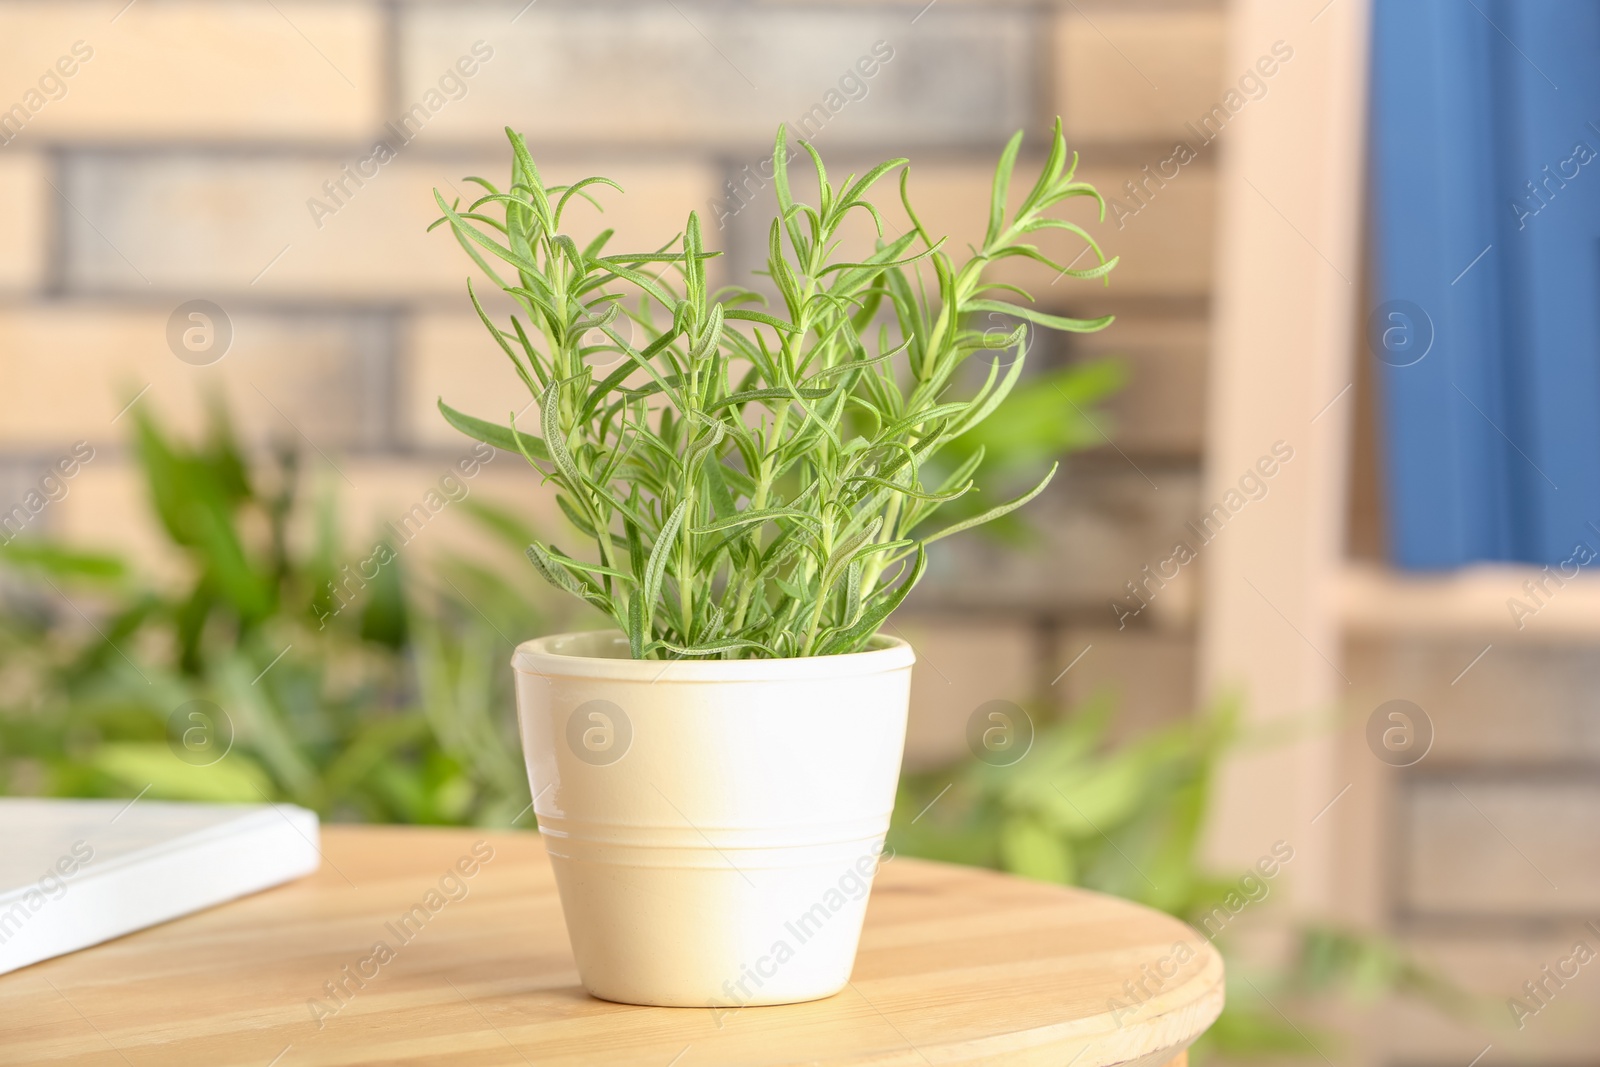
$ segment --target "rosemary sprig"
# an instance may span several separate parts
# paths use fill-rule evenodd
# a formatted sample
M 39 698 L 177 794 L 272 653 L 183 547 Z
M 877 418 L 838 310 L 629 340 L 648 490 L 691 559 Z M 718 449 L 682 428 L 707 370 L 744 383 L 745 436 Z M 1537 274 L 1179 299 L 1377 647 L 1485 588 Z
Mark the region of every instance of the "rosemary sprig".
M 773 158 L 779 215 L 770 222 L 767 271 L 780 299 L 774 307 L 750 289 L 708 290 L 705 246 L 696 214 L 667 246 L 645 253 L 607 254 L 610 230 L 582 247 L 562 230 L 563 212 L 609 179 L 546 186 L 521 136 L 507 129 L 514 161 L 506 190 L 475 177 L 486 193 L 463 210 L 434 191 L 442 218 L 483 273 L 520 306 L 506 325 L 495 323 L 468 284 L 472 304 L 539 405 L 539 429 L 480 420 L 439 403 L 445 418 L 467 435 L 521 455 L 558 489 L 558 503 L 576 530 L 594 543 L 594 559 L 582 559 L 549 542 L 529 545 L 527 558 L 550 583 L 606 612 L 628 636 L 634 658 L 812 656 L 861 650 L 925 572 L 928 544 L 1016 510 L 1044 490 L 1056 467 L 1027 492 L 958 523 L 927 531 L 940 506 L 973 490 L 981 448 L 930 487 L 921 476 L 943 447 L 993 414 L 1023 373 L 1028 326 L 1083 332 L 1103 329 L 1112 317 L 1083 320 L 1044 314 L 1020 288 L 983 279 L 986 267 L 1008 258 L 1025 257 L 1074 278 L 1103 279 L 1114 265 L 1082 227 L 1048 212 L 1073 197 L 1089 197 L 1103 220 L 1105 202 L 1090 185 L 1076 180 L 1058 120 L 1041 173 L 1013 212 L 1005 207 L 1023 134 L 1013 136 L 997 165 L 985 237 L 960 263 L 922 225 L 908 195 L 908 160 L 892 159 L 835 187 L 811 144 L 801 143 L 816 173 L 818 204 L 797 201 L 790 190 L 784 129 L 778 131 Z M 1045 230 L 1065 230 L 1094 252 L 1096 265 L 1077 271 L 1050 260 L 1032 241 Z M 874 253 L 859 260 L 836 259 L 841 229 L 851 211 L 866 211 L 879 232 Z M 896 170 L 910 231 L 890 240 L 869 192 Z M 1001 312 L 1019 323 L 1002 339 L 969 325 L 974 316 Z M 975 388 L 958 371 L 975 356 L 990 358 Z

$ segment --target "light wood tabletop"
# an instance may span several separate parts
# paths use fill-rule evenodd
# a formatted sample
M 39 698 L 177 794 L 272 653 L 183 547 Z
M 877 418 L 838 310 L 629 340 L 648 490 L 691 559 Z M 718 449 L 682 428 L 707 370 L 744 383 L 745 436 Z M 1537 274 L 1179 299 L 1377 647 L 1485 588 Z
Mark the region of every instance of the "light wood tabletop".
M 1208 940 L 1177 920 L 1125 901 L 976 870 L 896 857 L 880 867 L 851 984 L 831 999 L 801 1005 L 723 1010 L 626 1006 L 592 999 L 579 985 L 549 864 L 536 833 L 329 826 L 324 831 L 322 869 L 306 879 L 0 977 L 0 1062 L 10 1065 L 75 1064 L 132 1067 L 342 1067 L 355 1064 L 562 1065 L 597 1063 L 681 1067 L 805 1064 L 900 1065 L 1003 1064 L 1093 1067 L 1172 1062 L 1216 1018 L 1223 1001 L 1223 964 Z

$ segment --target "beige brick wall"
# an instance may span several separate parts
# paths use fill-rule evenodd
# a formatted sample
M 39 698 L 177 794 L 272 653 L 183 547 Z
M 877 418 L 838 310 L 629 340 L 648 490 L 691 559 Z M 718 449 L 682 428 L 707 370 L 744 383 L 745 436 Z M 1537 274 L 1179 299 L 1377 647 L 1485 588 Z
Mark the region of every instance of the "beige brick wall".
M 1587 915 L 1600 909 L 1600 836 L 1593 831 L 1600 822 L 1600 785 L 1582 775 L 1563 782 L 1510 780 L 1466 775 L 1418 783 L 1408 806 L 1402 857 L 1404 907 L 1417 912 L 1535 917 L 1548 913 Z
M 36 289 L 42 283 L 47 244 L 50 234 L 47 211 L 52 193 L 46 183 L 47 164 L 37 153 L 19 151 L 13 154 L 0 155 L 0 204 L 7 205 L 0 213 L 0 292 L 25 292 Z
M 167 0 L 123 11 L 125 0 L 39 0 L 6 4 L 4 34 L 0 36 L 0 68 L 8 72 L 5 107 L 20 102 L 32 112 L 21 137 L 28 143 L 114 140 L 133 143 L 170 138 L 244 142 L 267 139 L 363 138 L 377 124 L 384 77 L 382 10 L 375 4 L 277 0 L 273 3 L 213 3 L 206 0 Z M 61 87 L 38 80 L 52 72 L 60 76 Z M 43 105 L 35 107 L 24 95 L 35 88 Z
M 795 121 L 820 104 L 833 110 L 818 142 L 866 144 L 876 150 L 916 143 L 981 142 L 1029 121 L 1033 79 L 1028 41 L 1035 19 L 1029 12 L 952 9 L 911 24 L 912 12 L 893 6 L 840 7 L 800 3 L 751 9 L 738 5 L 705 5 L 679 12 L 667 5 L 535 5 L 511 23 L 520 3 L 476 6 L 424 5 L 401 24 L 399 61 L 402 97 L 412 100 L 474 40 L 483 40 L 497 51 L 486 85 L 463 100 L 449 136 L 466 140 L 494 137 L 507 122 L 542 140 L 591 144 L 705 145 L 744 149 L 768 143 L 780 121 Z M 571 85 L 592 82 L 600 70 L 649 73 L 649 91 L 587 93 L 581 107 L 569 104 Z M 839 85 L 851 73 L 863 78 L 863 90 Z M 875 73 L 860 75 L 863 56 Z M 833 108 L 828 93 L 845 102 Z
M 1569 956 L 1579 939 L 1600 952 L 1600 936 L 1581 925 L 1600 907 L 1600 850 L 1594 833 L 1600 807 L 1593 769 L 1600 747 L 1593 647 L 1499 637 L 1494 640 L 1393 635 L 1350 642 L 1343 670 L 1352 680 L 1346 754 L 1351 791 L 1339 804 L 1358 814 L 1347 847 L 1352 867 L 1373 864 L 1356 891 L 1377 893 L 1367 906 L 1430 965 L 1481 1000 L 1481 1017 L 1446 1019 L 1402 1002 L 1382 1004 L 1368 1018 L 1370 1044 L 1397 1062 L 1431 1062 L 1454 1057 L 1470 1060 L 1492 1042 L 1514 1063 L 1581 1062 L 1594 1043 L 1594 988 L 1586 967 L 1518 1030 L 1507 1003 L 1514 996 L 1532 1007 L 1522 983 L 1542 980 L 1541 968 Z M 1431 723 L 1433 746 L 1415 766 L 1392 769 L 1376 764 L 1365 736 L 1369 715 L 1395 698 L 1416 704 Z
M 966 735 L 969 720 L 983 704 L 996 699 L 1023 705 L 1030 704 L 1036 689 L 1036 635 L 1026 620 L 1003 618 L 979 619 L 935 612 L 895 622 L 890 632 L 909 642 L 917 654 L 917 666 L 913 673 L 912 715 L 910 719 L 905 759 L 907 767 L 917 770 L 949 764 L 969 757 Z
M 83 549 L 107 552 L 138 561 L 141 573 L 155 582 L 182 575 L 182 561 L 160 531 L 145 488 L 132 464 L 112 449 L 96 445 L 96 454 L 67 484 L 67 496 L 48 505 L 40 517 L 56 535 Z
M 459 464 L 476 458 L 470 443 L 456 443 L 434 455 L 419 457 L 331 454 L 328 461 L 313 454 L 304 465 L 298 490 L 306 502 L 333 499 L 344 560 L 353 566 L 368 556 L 379 539 L 389 540 L 403 564 L 422 573 L 443 555 L 470 558 L 481 565 L 506 567 L 513 583 L 532 587 L 517 552 L 484 532 L 461 505 L 467 499 L 520 510 L 546 529 L 558 529 L 560 519 L 551 494 L 532 485 L 523 459 L 497 452 L 473 474 Z M 65 496 L 47 505 L 41 516 L 55 533 L 81 547 L 123 555 L 138 561 L 142 575 L 158 581 L 181 574 L 182 561 L 159 532 L 144 483 L 131 459 L 112 448 L 97 447 L 95 454 L 68 482 Z M 309 507 L 293 535 L 307 542 L 316 535 Z
M 322 451 L 341 473 L 314 464 L 344 492 L 351 536 L 410 502 L 463 445 L 433 407 L 441 395 L 463 409 L 497 417 L 528 402 L 520 382 L 470 313 L 462 287 L 469 263 L 446 232 L 425 232 L 437 213 L 431 190 L 470 198 L 469 173 L 504 182 L 509 166 L 502 126 L 524 130 L 550 179 L 607 174 L 629 192 L 600 191 L 606 213 L 574 208 L 579 233 L 614 226 L 619 245 L 659 246 L 697 209 L 725 257 L 712 265 L 721 282 L 762 264 L 770 194 L 732 215 L 725 187 L 768 153 L 778 124 L 804 127 L 840 178 L 895 153 L 914 156 L 912 190 L 927 222 L 958 246 L 980 235 L 996 153 L 1016 128 L 1029 134 L 1019 175 L 1037 166 L 1050 119 L 1062 113 L 1085 176 L 1123 204 L 1099 223 L 1086 200 L 1072 211 L 1122 261 L 1109 288 L 1057 279 L 1047 270 L 1011 269 L 1052 311 L 1118 311 L 1113 332 L 1040 347 L 1042 366 L 1114 353 L 1126 359 L 1131 384 L 1112 405 L 1118 445 L 1077 456 L 1036 512 L 1039 540 L 1025 553 L 975 540 L 948 543 L 905 623 L 927 645 L 914 747 L 920 758 L 953 751 L 964 715 L 990 694 L 1054 707 L 1079 685 L 1039 691 L 1056 638 L 1115 626 L 1109 603 L 1194 511 L 1215 192 L 1209 157 L 1135 200 L 1121 186 L 1170 153 L 1175 117 L 1202 109 L 1220 84 L 1220 7 L 1191 2 L 1139 6 L 946 3 L 562 4 L 264 0 L 25 1 L 6 5 L 0 59 L 22 111 L 0 148 L 0 489 L 73 440 L 93 440 L 104 460 L 42 524 L 97 538 L 122 525 L 141 554 L 153 544 L 123 448 L 127 418 L 112 422 L 130 397 L 183 431 L 199 427 L 205 390 L 220 391 L 252 444 L 283 437 Z M 1174 713 L 1186 681 L 1187 610 L 1173 611 L 1149 646 L 1113 630 L 1083 678 L 1127 684 L 1128 701 Z M 167 338 L 174 311 L 193 299 L 217 303 L 233 336 L 225 356 L 206 366 L 178 358 Z M 507 461 L 483 480 L 554 524 L 548 495 Z M 358 165 L 403 122 L 408 137 L 393 160 L 361 175 Z M 905 225 L 892 186 L 884 186 L 889 225 Z M 1071 260 L 1081 247 L 1047 239 L 1046 250 Z M 1152 96 L 1126 59 L 1162 88 Z M 863 215 L 852 241 L 871 240 Z
M 427 296 L 465 305 L 465 279 L 474 268 L 447 228 L 426 232 L 439 213 L 432 191 L 470 204 L 483 190 L 460 179 L 478 174 L 503 186 L 509 181 L 509 148 L 464 156 L 398 157 L 357 186 L 344 169 L 367 157 L 361 152 L 283 159 L 215 157 L 190 151 L 146 154 L 95 153 L 70 164 L 64 193 L 77 209 L 67 221 L 65 270 L 69 284 L 88 290 L 136 293 L 147 288 L 216 296 L 242 294 L 316 300 L 399 301 Z M 602 171 L 632 193 L 597 192 L 603 214 L 584 202 L 568 208 L 574 234 L 592 236 L 605 228 L 615 229 L 618 249 L 660 247 L 682 230 L 689 210 L 705 202 L 715 190 L 714 172 L 704 164 L 637 165 L 613 160 L 554 160 L 547 169 L 547 181 L 569 180 Z
M 1139 166 L 1083 165 L 1078 175 L 1096 186 L 1108 200 L 1107 224 L 1094 232 L 1106 255 L 1123 257 L 1113 272 L 1109 291 L 1121 297 L 1134 296 L 1149 298 L 1205 297 L 1211 282 L 1215 184 L 1213 172 L 1198 162 L 1181 169 L 1177 176 L 1136 205 L 1124 189 L 1127 182 L 1144 179 Z M 1118 223 L 1109 201 L 1124 202 L 1132 214 Z M 1151 163 L 1163 157 L 1160 153 L 1153 153 Z
M 1052 28 L 1054 50 L 1059 60 L 1052 99 L 1070 136 L 1081 142 L 1144 140 L 1164 143 L 1192 138 L 1183 123 L 1196 120 L 1216 102 L 1223 89 L 1223 25 L 1214 10 L 1174 10 L 1155 17 L 1147 10 L 1124 10 L 1094 6 L 1062 12 Z
M 1029 134 L 1019 176 L 1037 165 L 1051 119 L 1063 113 L 1084 176 L 1123 204 L 1098 223 L 1086 200 L 1072 211 L 1122 262 L 1109 289 L 1018 267 L 1004 278 L 1034 289 L 1047 310 L 1120 314 L 1113 333 L 1040 346 L 1041 366 L 1117 353 L 1128 361 L 1130 386 L 1113 404 L 1117 445 L 1076 456 L 1036 512 L 1037 543 L 1020 551 L 972 538 L 948 543 L 900 626 L 920 653 L 909 759 L 922 766 L 961 755 L 966 718 L 986 699 L 1012 699 L 1048 716 L 1103 684 L 1119 691 L 1140 722 L 1183 714 L 1192 658 L 1187 602 L 1174 593 L 1158 625 L 1120 633 L 1107 602 L 1169 543 L 1195 508 L 1215 189 L 1207 156 L 1135 201 L 1121 186 L 1170 153 L 1175 117 L 1203 109 L 1221 80 L 1218 6 L 1185 2 L 1121 10 L 1085 0 L 1078 10 L 1025 3 L 712 4 L 386 3 L 379 0 L 151 0 L 23 2 L 4 7 L 0 68 L 14 73 L 0 105 L 23 108 L 0 137 L 0 492 L 76 439 L 93 441 L 99 456 L 39 527 L 165 565 L 125 443 L 129 398 L 183 432 L 199 428 L 207 389 L 224 395 L 253 447 L 284 437 L 308 451 L 313 483 L 338 490 L 351 552 L 414 505 L 468 446 L 436 415 L 436 399 L 494 418 L 528 403 L 525 391 L 464 300 L 468 261 L 446 232 L 425 232 L 437 213 L 431 190 L 470 199 L 469 173 L 504 182 L 509 166 L 502 126 L 524 130 L 549 178 L 615 177 L 629 192 L 599 191 L 606 213 L 574 208 L 578 232 L 615 227 L 618 245 L 657 247 L 698 210 L 723 257 L 712 268 L 721 283 L 762 265 L 770 194 L 730 215 L 725 186 L 767 154 L 779 123 L 803 124 L 838 179 L 896 153 L 914 156 L 912 190 L 927 222 L 958 246 L 981 234 L 994 158 L 1014 129 Z M 180 358 L 168 338 L 175 310 L 194 299 L 220 306 L 232 343 L 216 362 Z M 499 457 L 472 486 L 479 498 L 512 501 L 554 531 L 561 528 L 550 499 L 513 457 Z M 420 561 L 441 550 L 483 545 L 459 508 L 444 508 L 406 551 Z M 394 159 L 355 179 L 346 176 L 404 121 L 409 135 Z M 1162 88 L 1153 96 L 1130 87 L 1118 48 Z M 1059 686 L 1048 686 L 1076 642 L 1097 647 Z M 1049 233 L 1045 250 L 1072 259 L 1081 248 Z M 891 185 L 884 186 L 889 225 L 905 225 Z
M 398 552 L 409 561 L 422 562 L 443 553 L 461 553 L 490 545 L 459 503 L 463 500 L 477 500 L 502 506 L 517 507 L 544 528 L 559 532 L 561 522 L 551 491 L 539 487 L 522 458 L 496 452 L 490 460 L 479 463 L 476 475 L 467 476 L 474 455 L 472 442 L 459 441 L 433 455 L 407 458 L 369 457 L 341 463 L 342 479 L 338 482 L 346 541 L 355 549 L 367 549 L 380 537 L 390 536 L 403 545 Z
M 1449 728 L 1438 730 L 1431 757 L 1458 765 L 1499 761 L 1526 766 L 1567 760 L 1600 758 L 1600 666 L 1590 648 L 1572 645 L 1515 644 L 1503 640 L 1479 660 L 1487 642 L 1413 640 L 1400 642 L 1358 642 L 1351 650 L 1350 663 L 1363 685 L 1366 705 L 1397 697 L 1413 701 L 1431 714 L 1446 718 Z
M 289 318 L 256 312 L 230 316 L 232 339 L 225 356 L 213 364 L 196 366 L 177 359 L 168 345 L 169 313 L 160 310 L 74 301 L 0 310 L 0 376 L 8 386 L 0 392 L 0 443 L 17 449 L 54 448 L 81 438 L 110 445 L 126 433 L 130 420 L 120 415 L 133 399 L 175 428 L 193 433 L 203 425 L 206 396 L 214 391 L 225 399 L 241 431 L 252 440 L 291 439 L 304 448 L 306 438 L 330 447 L 378 444 L 383 413 L 371 402 L 385 343 L 383 322 L 368 313 L 326 313 Z
M 1525 992 L 1523 983 L 1543 981 L 1542 966 L 1557 967 L 1581 940 L 1594 950 L 1600 939 L 1581 922 L 1558 921 L 1523 935 L 1505 930 L 1468 935 L 1437 933 L 1415 935 L 1406 944 L 1436 973 L 1447 975 L 1461 988 L 1477 997 L 1481 1012 L 1452 1017 L 1424 1009 L 1400 997 L 1376 1005 L 1370 1031 L 1382 1034 L 1389 1063 L 1468 1063 L 1491 1043 L 1510 1063 L 1575 1064 L 1588 1062 L 1594 1052 L 1594 1019 L 1600 1015 L 1600 983 L 1593 982 L 1589 964 L 1561 988 L 1550 982 L 1548 1003 L 1517 1028 L 1507 1002 L 1514 996 L 1530 1008 L 1539 1006 Z
M 413 320 L 407 343 L 399 400 L 404 434 L 408 440 L 431 447 L 452 448 L 462 440 L 459 433 L 441 418 L 436 403 L 442 399 L 455 409 L 483 418 L 504 421 L 508 412 L 522 412 L 519 427 L 538 427 L 537 407 L 527 408 L 532 401 L 524 382 L 475 314 L 444 313 L 421 315 Z
M 1051 684 L 1061 708 L 1071 709 L 1098 695 L 1109 695 L 1121 710 L 1114 728 L 1118 736 L 1127 737 L 1183 719 L 1194 711 L 1195 669 L 1193 642 L 1184 630 L 1167 630 L 1153 627 L 1123 630 L 1083 626 L 1070 628 L 1056 641 Z
M 1111 356 L 1121 359 L 1127 368 L 1127 384 L 1109 405 L 1118 446 L 1138 454 L 1184 457 L 1199 453 L 1204 428 L 1204 407 L 1196 401 L 1205 391 L 1206 322 L 1201 316 L 1152 319 L 1136 314 L 1123 316 L 1110 330 L 1073 337 L 1069 351 L 1084 358 Z

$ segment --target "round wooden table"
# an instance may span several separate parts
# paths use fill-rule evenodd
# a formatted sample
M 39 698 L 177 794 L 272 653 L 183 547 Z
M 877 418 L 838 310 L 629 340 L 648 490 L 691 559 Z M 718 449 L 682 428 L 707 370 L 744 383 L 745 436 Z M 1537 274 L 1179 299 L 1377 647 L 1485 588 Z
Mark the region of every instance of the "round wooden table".
M 723 1011 L 622 1006 L 590 998 L 579 985 L 544 848 L 535 833 L 327 826 L 322 871 L 301 881 L 0 977 L 0 1059 L 7 1064 L 85 1064 L 133 1067 L 301 1067 L 370 1064 L 520 1065 L 624 1064 L 683 1067 L 801 1064 L 944 1065 L 948 1064 L 1155 1065 L 1173 1061 L 1215 1019 L 1223 1003 L 1223 965 L 1208 940 L 1172 918 L 1114 898 L 953 866 L 893 858 L 879 871 L 851 984 L 835 997 L 812 1004 Z

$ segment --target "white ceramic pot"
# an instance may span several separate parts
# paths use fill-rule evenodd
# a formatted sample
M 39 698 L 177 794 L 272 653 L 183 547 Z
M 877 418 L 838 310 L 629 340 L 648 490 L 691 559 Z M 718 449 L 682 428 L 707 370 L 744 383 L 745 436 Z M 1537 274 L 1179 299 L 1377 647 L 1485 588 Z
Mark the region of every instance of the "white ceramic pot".
M 596 997 L 624 1003 L 722 1008 L 816 1000 L 841 990 L 850 976 L 869 891 L 891 814 L 904 741 L 913 651 L 904 641 L 878 637 L 867 652 L 825 657 L 742 661 L 633 661 L 622 634 L 606 632 L 551 636 L 521 644 L 514 656 L 520 725 L 538 821 L 555 873 L 572 946 L 583 983 Z

